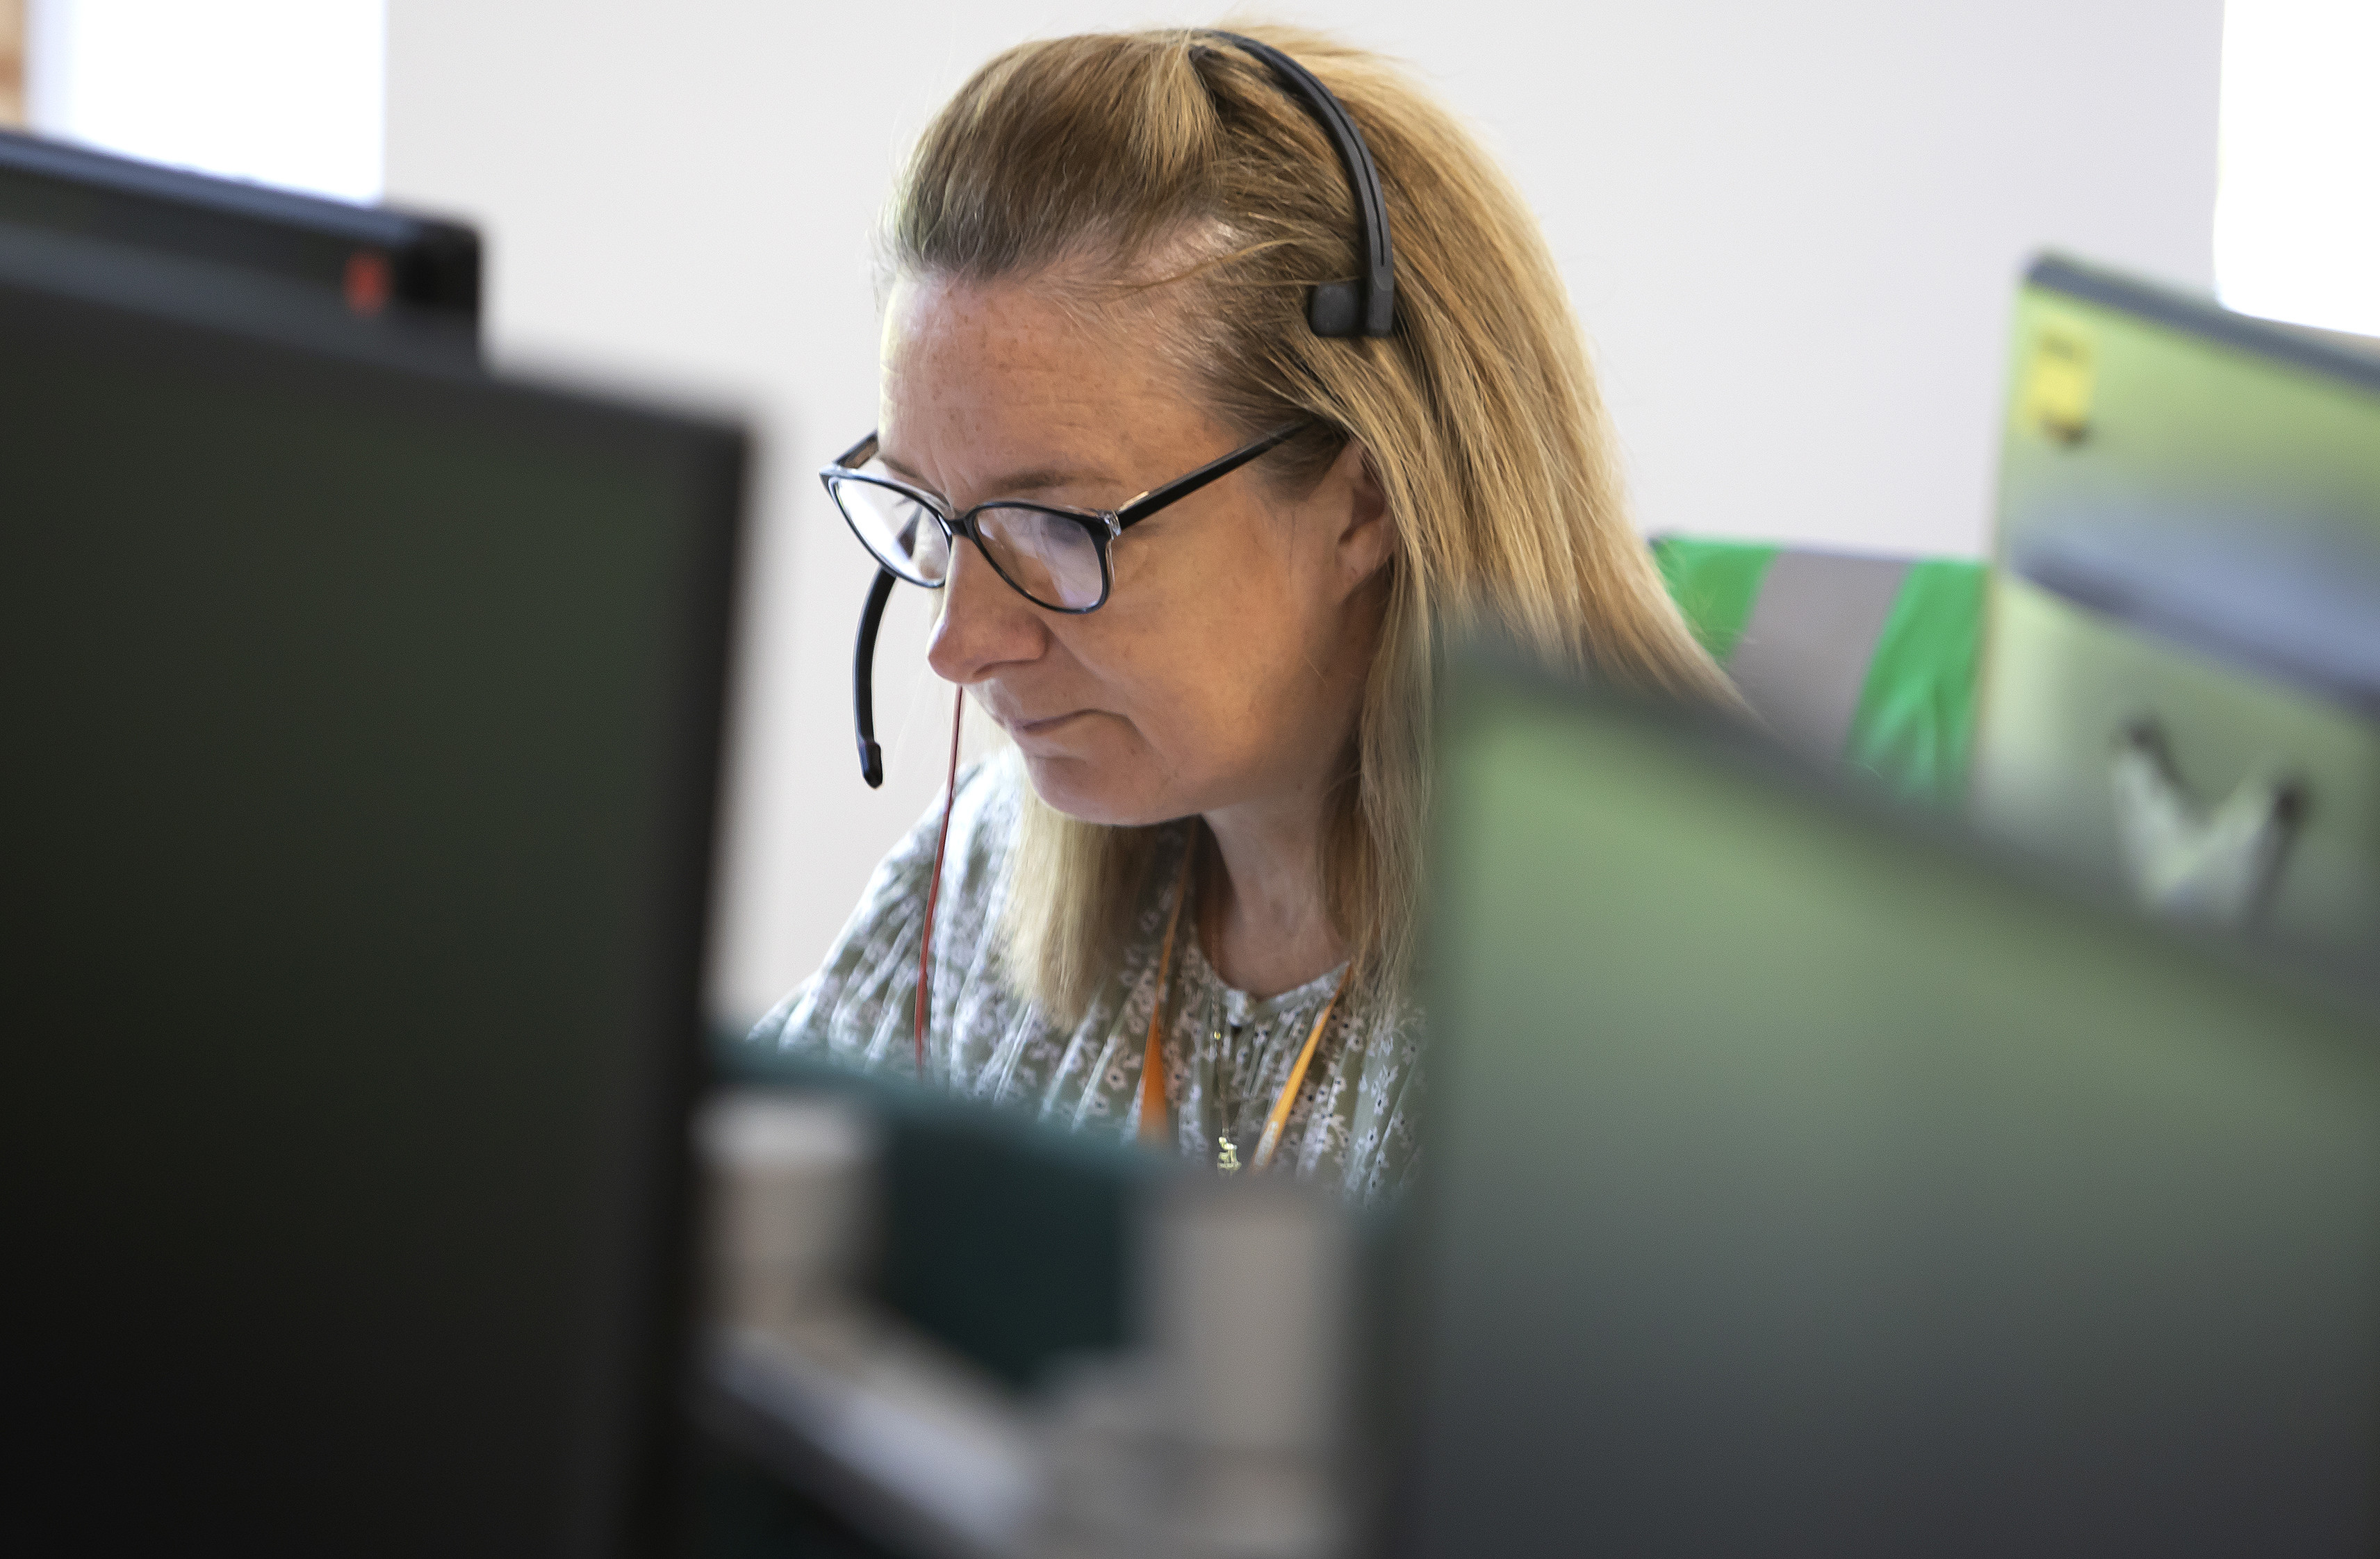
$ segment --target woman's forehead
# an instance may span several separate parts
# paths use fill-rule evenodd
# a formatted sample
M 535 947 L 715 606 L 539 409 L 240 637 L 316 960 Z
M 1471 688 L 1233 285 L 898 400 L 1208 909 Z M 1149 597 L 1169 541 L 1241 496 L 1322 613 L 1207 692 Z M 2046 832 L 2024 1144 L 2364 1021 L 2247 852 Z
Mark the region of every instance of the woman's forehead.
M 1162 353 L 1134 350 L 1121 333 L 1086 322 L 1082 304 L 1025 283 L 926 278 L 899 283 L 887 302 L 879 423 L 887 462 L 959 499 L 950 486 L 1022 496 L 1014 478 L 1038 488 L 1110 478 L 1124 482 L 1186 452 L 1197 465 L 1220 431 Z
M 928 278 L 904 281 L 895 287 L 888 302 L 881 346 L 887 395 L 930 396 L 963 394 L 990 383 L 1001 393 L 1092 399 L 1119 392 L 1146 394 L 1160 367 L 1129 351 L 1114 332 L 1095 328 L 1086 317 L 1086 306 L 1028 283 Z

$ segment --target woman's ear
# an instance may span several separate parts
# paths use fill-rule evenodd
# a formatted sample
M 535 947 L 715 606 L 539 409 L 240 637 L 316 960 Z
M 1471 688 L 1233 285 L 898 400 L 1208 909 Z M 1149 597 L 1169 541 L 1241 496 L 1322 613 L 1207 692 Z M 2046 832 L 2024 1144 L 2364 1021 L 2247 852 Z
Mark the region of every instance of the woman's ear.
M 1330 499 L 1329 511 L 1336 526 L 1335 550 L 1342 580 L 1350 591 L 1361 586 L 1389 562 L 1397 546 L 1396 528 L 1389 510 L 1386 496 L 1366 447 L 1352 439 L 1342 450 L 1319 489 Z

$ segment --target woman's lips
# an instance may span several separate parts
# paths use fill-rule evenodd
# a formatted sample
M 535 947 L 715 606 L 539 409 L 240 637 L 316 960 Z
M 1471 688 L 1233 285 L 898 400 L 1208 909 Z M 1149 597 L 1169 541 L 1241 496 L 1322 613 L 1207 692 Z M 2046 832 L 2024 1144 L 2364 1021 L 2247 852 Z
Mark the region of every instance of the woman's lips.
M 1087 710 L 1075 710 L 1038 719 L 1018 719 L 1005 722 L 1012 737 L 1022 739 L 1048 737 L 1056 733 L 1069 723 L 1083 718 L 1092 712 Z

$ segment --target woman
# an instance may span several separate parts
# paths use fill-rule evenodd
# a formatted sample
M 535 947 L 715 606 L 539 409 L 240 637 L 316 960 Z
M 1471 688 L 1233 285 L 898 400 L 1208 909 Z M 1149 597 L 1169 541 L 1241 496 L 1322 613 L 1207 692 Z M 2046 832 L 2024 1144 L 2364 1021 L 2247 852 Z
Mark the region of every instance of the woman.
M 1406 993 L 1425 807 L 1434 626 L 1494 626 L 1562 666 L 1649 691 L 1726 701 L 1725 681 L 1688 634 L 1625 514 L 1609 424 L 1550 255 L 1511 187 L 1452 118 L 1379 59 L 1312 35 L 1267 29 L 1257 41 L 1186 30 L 1078 37 L 1019 47 L 980 69 L 925 132 L 893 202 L 879 432 L 827 475 L 853 527 L 906 576 L 944 588 L 929 661 L 1006 731 L 1010 745 L 954 781 L 921 1005 L 917 984 L 941 807 L 884 861 L 823 969 L 759 1023 L 749 1043 L 906 1070 L 1075 1125 L 1130 1132 L 1223 1168 L 1288 1166 L 1369 1199 L 1394 1191 L 1411 1172 L 1423 1022 Z M 1362 187 L 1330 137 L 1329 110 L 1293 88 L 1301 66 L 1351 115 L 1377 168 L 1393 242 L 1393 325 L 1385 335 L 1320 334 L 1317 286 L 1364 273 Z M 1104 523 L 1109 573 L 1064 562 Z M 1191 472 L 1196 490 L 1126 502 Z

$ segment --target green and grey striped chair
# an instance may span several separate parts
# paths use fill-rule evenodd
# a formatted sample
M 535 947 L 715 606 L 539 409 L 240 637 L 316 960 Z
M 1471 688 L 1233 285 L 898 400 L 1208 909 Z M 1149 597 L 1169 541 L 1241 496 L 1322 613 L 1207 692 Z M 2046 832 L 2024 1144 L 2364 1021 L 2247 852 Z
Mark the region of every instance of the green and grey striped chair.
M 1912 798 L 1950 807 L 1962 798 L 1971 734 L 1985 565 L 1972 561 L 1897 559 L 1746 543 L 1662 537 L 1652 544 L 1670 592 L 1706 647 L 1724 665 L 1750 704 L 1786 744 L 1812 757 L 1864 768 Z

